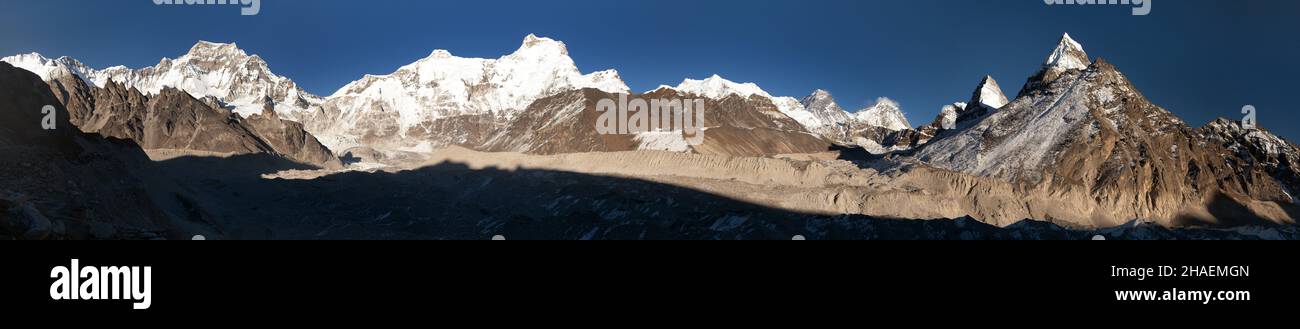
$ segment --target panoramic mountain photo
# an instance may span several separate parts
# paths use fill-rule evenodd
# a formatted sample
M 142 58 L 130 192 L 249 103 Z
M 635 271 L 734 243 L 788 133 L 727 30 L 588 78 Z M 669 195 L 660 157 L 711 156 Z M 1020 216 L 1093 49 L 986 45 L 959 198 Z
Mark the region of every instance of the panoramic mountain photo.
M 563 1 L 557 2 L 259 1 L 225 4 L 53 0 L 6 2 L 0 18 L 0 240 L 1199 240 L 1292 240 L 1300 238 L 1300 116 L 1291 97 L 1300 73 L 1299 5 L 1290 1 L 1165 1 L 1141 4 L 1058 5 L 1050 1 Z

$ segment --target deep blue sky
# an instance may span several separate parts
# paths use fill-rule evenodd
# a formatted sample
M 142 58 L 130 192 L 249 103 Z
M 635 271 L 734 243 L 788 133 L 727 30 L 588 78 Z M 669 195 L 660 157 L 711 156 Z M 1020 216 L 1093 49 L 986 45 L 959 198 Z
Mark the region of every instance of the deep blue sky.
M 1261 125 L 1290 139 L 1300 138 L 1300 115 L 1295 106 L 1300 84 L 1300 1 L 1160 0 L 1149 16 L 1132 16 L 1127 6 L 1047 6 L 1040 0 L 749 0 L 660 0 L 450 1 L 392 0 L 347 1 L 263 0 L 260 16 L 240 16 L 234 6 L 154 6 L 150 0 L 0 0 L 0 55 L 37 51 L 50 57 L 69 55 L 97 68 L 120 64 L 135 68 L 153 65 L 161 58 L 182 55 L 197 39 L 234 43 L 266 58 L 274 72 L 294 79 L 311 92 L 325 96 L 365 74 L 387 74 L 440 48 L 457 55 L 494 58 L 514 51 L 528 32 L 564 41 L 583 72 L 616 68 L 636 92 L 679 82 L 685 77 L 703 78 L 715 73 L 737 82 L 753 81 L 775 95 L 802 97 L 817 88 L 830 90 L 845 108 L 856 109 L 883 95 L 898 100 L 915 126 L 931 121 L 943 104 L 967 100 L 982 75 L 993 75 L 1012 98 L 1066 31 L 1083 44 L 1090 55 L 1114 62 L 1149 98 L 1198 126 L 1220 116 L 1239 118 L 1242 105 L 1256 105 Z

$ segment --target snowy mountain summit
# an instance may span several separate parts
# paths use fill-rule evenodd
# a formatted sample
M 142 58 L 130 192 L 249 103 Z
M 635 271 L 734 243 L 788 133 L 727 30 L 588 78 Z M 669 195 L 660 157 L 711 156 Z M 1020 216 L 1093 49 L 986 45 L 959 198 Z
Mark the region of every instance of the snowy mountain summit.
M 971 104 L 977 104 L 985 106 L 992 109 L 999 109 L 1010 102 L 1008 98 L 1003 92 L 997 81 L 990 76 L 985 76 L 983 80 L 979 83 L 977 91 L 972 100 Z
M 900 105 L 894 100 L 884 97 L 878 97 L 876 103 L 853 114 L 852 119 L 856 122 L 867 125 L 884 128 L 895 131 L 900 131 L 909 129 L 912 127 L 902 111 Z
M 702 80 L 686 79 L 676 87 L 660 86 L 657 90 L 668 89 L 687 94 L 714 99 L 720 99 L 735 95 L 745 99 L 754 96 L 770 99 L 779 111 L 795 120 L 810 132 L 837 141 L 847 141 L 846 135 L 850 129 L 849 125 L 876 127 L 894 131 L 906 130 L 911 128 L 898 103 L 888 98 L 880 97 L 874 104 L 855 113 L 846 112 L 837 104 L 831 94 L 824 90 L 817 90 L 802 99 L 773 96 L 752 82 L 738 83 L 725 79 L 717 74 Z
M 229 44 L 199 41 L 185 54 L 175 59 L 164 58 L 155 66 L 138 69 L 116 66 L 100 70 L 91 68 L 74 59 L 67 57 L 50 60 L 36 53 L 7 57 L 2 60 L 14 65 L 37 73 L 46 81 L 56 80 L 66 74 L 74 74 L 90 85 L 103 88 L 109 81 L 115 81 L 129 88 L 136 88 L 147 94 L 156 94 L 168 87 L 184 90 L 196 98 L 213 97 L 219 99 L 245 117 L 260 113 L 264 106 L 263 100 L 268 97 L 273 100 L 277 112 L 287 118 L 297 118 L 312 106 L 322 101 L 319 97 L 305 92 L 290 79 L 274 74 L 264 60 L 258 55 L 249 55 L 233 43 Z
M 1041 89 L 1063 76 L 1087 70 L 1093 63 L 1081 44 L 1073 39 L 1069 34 L 1065 33 L 1039 70 L 1021 90 L 1020 95 L 1024 96 L 1028 92 Z
M 66 56 L 55 59 L 50 59 L 38 53 L 29 53 L 0 58 L 0 61 L 7 62 L 15 67 L 35 73 L 44 81 L 51 81 L 69 75 L 73 75 L 87 82 L 87 84 L 93 84 L 92 79 L 96 77 L 98 71 L 83 64 L 75 59 Z
M 725 79 L 715 74 L 710 77 L 703 80 L 686 79 L 676 87 L 661 86 L 660 89 L 665 88 L 669 88 L 684 93 L 691 94 L 713 99 L 721 99 L 731 95 L 735 95 L 745 98 L 755 95 L 771 98 L 772 96 L 763 90 L 756 84 L 751 82 L 745 83 L 738 83 Z
M 1073 39 L 1066 33 L 1062 37 L 1058 45 L 1049 56 L 1044 66 L 1045 70 L 1063 71 L 1066 70 L 1081 70 L 1085 69 L 1090 65 L 1091 61 L 1081 45 Z
M 719 100 L 732 96 L 736 96 L 746 99 L 755 96 L 765 98 L 771 101 L 778 111 L 792 118 L 807 130 L 814 131 L 823 126 L 835 123 L 822 120 L 817 114 L 808 111 L 799 99 L 791 97 L 774 97 L 753 82 L 737 83 L 715 74 L 703 80 L 685 79 L 676 87 L 663 85 L 655 90 L 672 90 L 684 94 Z
M 324 103 L 319 114 L 305 121 L 331 148 L 340 149 L 362 145 L 408 148 L 422 144 L 418 137 L 449 133 L 434 128 L 446 119 L 464 116 L 491 116 L 498 120 L 507 120 L 517 115 L 538 99 L 570 90 L 591 88 L 610 93 L 630 93 L 617 71 L 609 70 L 582 75 L 570 55 L 564 42 L 529 34 L 514 53 L 495 59 L 469 58 L 458 57 L 445 50 L 436 50 L 426 57 L 386 75 L 368 75 L 341 88 Z
M 185 91 L 197 98 L 213 96 L 234 107 L 236 112 L 245 117 L 261 113 L 265 105 L 264 100 L 269 97 L 273 102 L 276 112 L 285 118 L 297 119 L 313 105 L 323 101 L 320 97 L 305 92 L 290 79 L 273 73 L 266 62 L 258 55 L 250 55 L 233 43 L 219 43 L 200 41 L 185 54 L 175 59 L 164 58 L 156 66 L 135 70 L 119 67 L 106 69 L 103 73 L 110 79 L 141 90 L 146 93 L 155 94 L 166 87 L 174 87 Z
M 818 118 L 818 121 L 825 123 L 841 123 L 846 122 L 849 118 L 847 113 L 839 106 L 831 93 L 825 90 L 818 89 L 801 100 L 801 104 L 803 104 L 808 111 Z

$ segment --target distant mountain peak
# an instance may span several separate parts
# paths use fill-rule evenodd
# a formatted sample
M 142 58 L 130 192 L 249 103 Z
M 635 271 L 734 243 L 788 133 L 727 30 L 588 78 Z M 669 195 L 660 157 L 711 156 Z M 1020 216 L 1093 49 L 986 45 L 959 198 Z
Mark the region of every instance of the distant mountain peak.
M 988 107 L 992 109 L 999 109 L 1009 103 L 1008 97 L 1003 92 L 996 80 L 990 76 L 985 76 L 979 84 L 969 104 L 980 104 Z
M 709 98 L 716 99 L 724 98 L 730 95 L 735 95 L 745 98 L 755 95 L 771 98 L 772 96 L 763 90 L 756 84 L 751 82 L 743 83 L 737 83 L 726 79 L 716 74 L 714 74 L 704 80 L 684 79 L 683 82 L 673 89 L 682 92 L 689 93 Z
M 817 89 L 807 96 L 800 100 L 800 104 L 810 113 L 815 120 L 813 125 L 805 124 L 809 129 L 814 130 L 818 128 L 825 127 L 830 130 L 820 131 L 824 135 L 834 135 L 831 137 L 842 138 L 845 133 L 842 126 L 850 120 L 849 115 L 839 106 L 831 93 L 825 90 Z
M 833 98 L 833 95 L 828 91 L 821 89 L 815 89 L 806 99 L 812 98 L 811 99 Z
M 913 128 L 902 111 L 899 103 L 887 97 L 879 97 L 874 104 L 853 114 L 854 120 L 867 125 L 884 128 L 895 131 L 899 131 Z

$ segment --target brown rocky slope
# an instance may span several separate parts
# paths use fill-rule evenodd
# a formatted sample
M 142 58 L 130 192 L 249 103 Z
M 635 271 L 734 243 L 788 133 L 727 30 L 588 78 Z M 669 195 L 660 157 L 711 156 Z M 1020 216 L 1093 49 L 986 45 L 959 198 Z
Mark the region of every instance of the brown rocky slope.
M 541 155 L 588 152 L 609 152 L 641 150 L 665 150 L 663 145 L 657 145 L 643 136 L 631 134 L 602 135 L 597 132 L 596 125 L 600 113 L 596 111 L 596 103 L 602 99 L 619 99 L 618 95 L 590 89 L 565 92 L 536 101 L 482 146 L 466 145 L 471 148 L 497 152 L 516 152 Z M 780 154 L 824 152 L 830 148 L 831 143 L 810 133 L 792 119 L 778 111 L 771 101 L 762 97 L 743 98 L 735 94 L 719 100 L 705 99 L 703 141 L 698 145 L 683 146 L 673 151 L 734 156 L 772 156 Z M 687 99 L 694 96 L 664 89 L 630 97 L 645 99 Z M 663 133 L 678 143 L 688 137 L 679 131 Z
M 109 82 L 102 88 L 88 86 L 82 79 L 70 74 L 54 79 L 51 87 L 59 99 L 70 111 L 70 121 L 85 132 L 134 141 L 146 150 L 177 154 L 195 153 L 221 155 L 258 154 L 275 154 L 302 163 L 328 168 L 342 167 L 340 161 L 300 124 L 282 119 L 272 114 L 255 115 L 246 119 L 221 106 L 220 102 L 213 99 L 199 100 L 184 91 L 173 88 L 164 88 L 156 95 L 146 95 L 134 88 L 128 88 L 116 82 Z M 268 100 L 265 106 L 274 107 Z
M 0 133 L 0 197 L 0 239 L 149 239 L 160 238 L 189 239 L 188 233 L 211 232 L 210 214 L 194 207 L 194 199 L 177 185 L 151 176 L 152 171 L 144 168 L 150 162 L 135 144 L 128 141 L 105 139 L 96 134 L 83 134 L 68 119 L 72 116 L 51 91 L 50 87 L 34 74 L 0 62 Z M 53 130 L 47 130 L 40 124 L 46 115 L 40 111 L 45 106 L 53 106 L 56 125 Z
M 1012 216 L 1075 223 L 1089 227 L 1115 226 L 1131 220 L 1147 220 L 1170 226 L 1229 225 L 1264 223 L 1295 223 L 1295 207 L 1283 184 L 1263 167 L 1243 164 L 1255 162 L 1225 148 L 1223 143 L 1211 142 L 1167 110 L 1150 103 L 1115 66 L 1100 59 L 1093 63 L 1067 35 L 1054 58 L 1061 56 L 1083 56 L 1075 61 L 1091 64 L 1084 68 L 1046 66 L 1028 81 L 1017 99 L 977 123 L 936 139 L 918 151 L 915 157 L 929 166 L 1007 182 L 1023 201 L 1001 205 L 1015 210 Z

